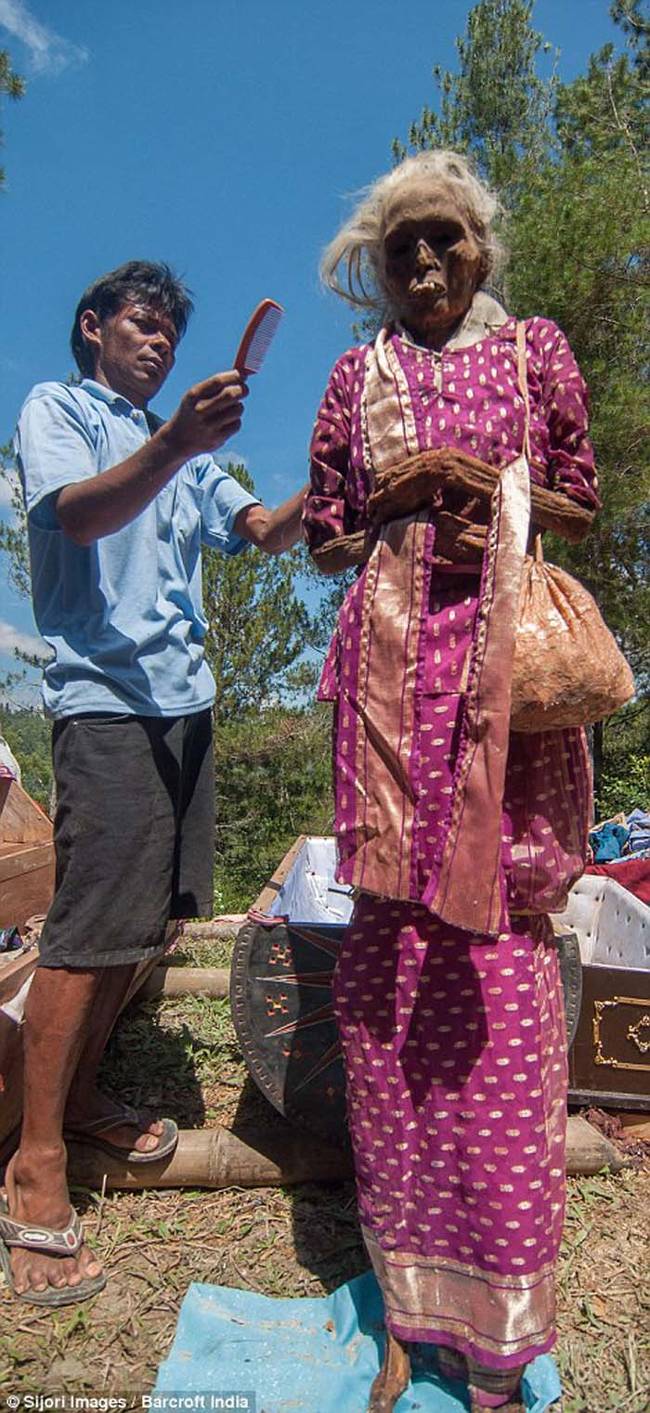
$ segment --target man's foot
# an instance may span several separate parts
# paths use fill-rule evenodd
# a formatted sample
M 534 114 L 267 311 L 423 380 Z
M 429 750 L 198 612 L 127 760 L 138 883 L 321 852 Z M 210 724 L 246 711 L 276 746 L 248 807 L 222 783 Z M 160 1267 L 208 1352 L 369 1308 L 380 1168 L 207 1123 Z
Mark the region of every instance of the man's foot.
M 391 1413 L 397 1401 L 408 1385 L 411 1373 L 409 1352 L 406 1346 L 387 1330 L 383 1367 L 372 1384 L 367 1413 Z
M 61 1230 L 69 1226 L 72 1214 L 65 1176 L 65 1149 L 62 1144 L 59 1154 L 38 1154 L 38 1164 L 32 1169 L 30 1163 L 21 1162 L 19 1151 L 10 1161 L 6 1169 L 4 1193 L 10 1218 L 27 1227 Z M 80 1300 L 95 1291 L 84 1292 L 84 1285 L 102 1276 L 102 1265 L 84 1243 L 73 1256 L 47 1255 L 42 1251 L 13 1247 L 9 1248 L 12 1281 L 15 1294 L 29 1299 L 31 1294 L 42 1295 L 49 1291 L 78 1290 Z
M 64 1122 L 64 1134 L 83 1142 L 86 1138 L 90 1143 L 102 1143 L 115 1153 L 122 1149 L 125 1157 L 131 1152 L 136 1152 L 147 1158 L 155 1159 L 163 1148 L 168 1152 L 170 1138 L 169 1121 L 142 1118 L 132 1109 L 111 1099 L 96 1088 L 91 1092 L 77 1097 L 71 1093 L 66 1107 Z M 102 1126 L 103 1118 L 107 1122 Z

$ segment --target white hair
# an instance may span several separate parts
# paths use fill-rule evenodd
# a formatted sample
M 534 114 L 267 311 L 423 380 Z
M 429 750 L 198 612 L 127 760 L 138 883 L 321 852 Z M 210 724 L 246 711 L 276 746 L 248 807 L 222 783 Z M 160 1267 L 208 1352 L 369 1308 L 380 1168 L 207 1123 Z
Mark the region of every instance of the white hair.
M 491 224 L 502 211 L 498 198 L 475 173 L 467 157 L 449 150 L 433 149 L 409 157 L 360 193 L 362 199 L 323 253 L 320 267 L 321 279 L 326 286 L 358 308 L 385 310 L 390 304 L 385 283 L 384 248 L 385 221 L 388 205 L 402 189 L 405 193 L 415 184 L 421 185 L 423 180 L 430 180 L 432 188 L 447 187 L 468 219 L 482 254 L 481 283 L 497 272 L 505 262 L 505 251 Z

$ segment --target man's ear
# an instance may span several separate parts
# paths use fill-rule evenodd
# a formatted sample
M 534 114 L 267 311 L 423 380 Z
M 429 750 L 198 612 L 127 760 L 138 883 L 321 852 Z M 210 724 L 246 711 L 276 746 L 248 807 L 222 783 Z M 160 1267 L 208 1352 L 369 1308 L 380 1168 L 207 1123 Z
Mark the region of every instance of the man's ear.
M 82 312 L 79 319 L 79 325 L 80 331 L 85 341 L 89 346 L 95 363 L 101 348 L 101 321 L 95 311 L 91 309 L 87 309 Z

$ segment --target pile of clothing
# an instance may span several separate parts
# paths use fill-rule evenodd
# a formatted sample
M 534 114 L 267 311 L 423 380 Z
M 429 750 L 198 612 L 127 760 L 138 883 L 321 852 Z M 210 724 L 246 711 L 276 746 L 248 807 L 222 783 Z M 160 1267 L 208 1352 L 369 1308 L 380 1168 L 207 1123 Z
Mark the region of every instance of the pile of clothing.
M 594 861 L 587 866 L 586 873 L 611 877 L 645 903 L 650 905 L 650 812 L 637 807 L 627 815 L 621 813 L 599 824 L 590 832 L 589 841 Z

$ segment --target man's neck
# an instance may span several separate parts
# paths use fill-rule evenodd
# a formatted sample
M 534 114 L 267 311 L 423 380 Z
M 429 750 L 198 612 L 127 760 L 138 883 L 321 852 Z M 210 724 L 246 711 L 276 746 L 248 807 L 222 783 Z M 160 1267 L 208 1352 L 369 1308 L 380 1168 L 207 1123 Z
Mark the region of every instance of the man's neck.
M 93 379 L 96 382 L 129 401 L 133 406 L 146 411 L 148 404 L 148 400 L 144 400 L 140 394 L 123 386 L 118 385 L 119 379 L 114 378 L 110 381 L 101 367 L 97 367 L 94 372 Z

